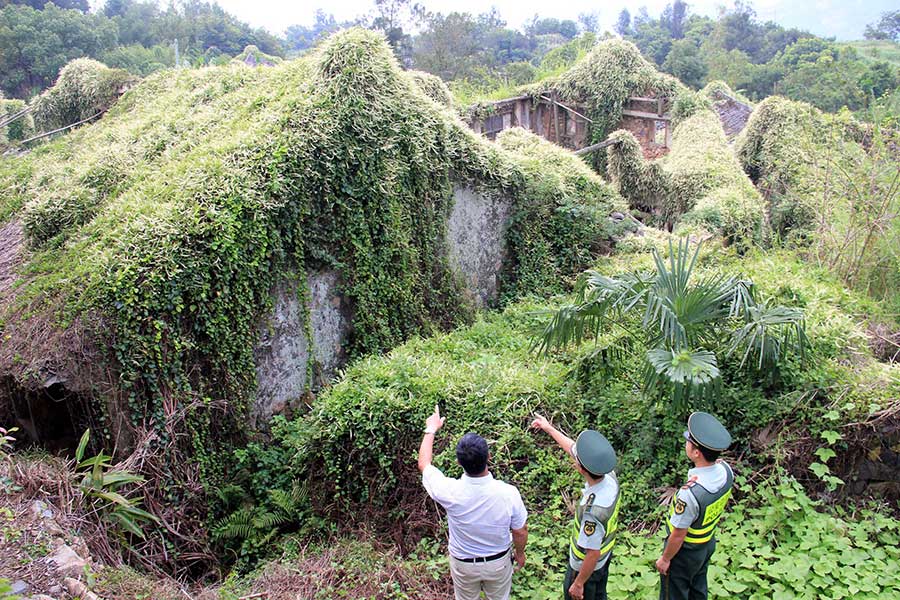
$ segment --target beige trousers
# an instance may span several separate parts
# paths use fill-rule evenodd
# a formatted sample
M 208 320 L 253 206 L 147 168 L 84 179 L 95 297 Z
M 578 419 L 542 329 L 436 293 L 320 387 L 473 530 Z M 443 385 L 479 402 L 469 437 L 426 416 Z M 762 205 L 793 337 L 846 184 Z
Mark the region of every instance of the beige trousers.
M 487 562 L 470 563 L 459 561 L 451 556 L 450 561 L 451 576 L 454 584 L 455 600 L 477 600 L 481 597 L 479 593 L 483 590 L 488 600 L 509 600 L 513 570 L 512 560 L 509 553 L 504 557 Z

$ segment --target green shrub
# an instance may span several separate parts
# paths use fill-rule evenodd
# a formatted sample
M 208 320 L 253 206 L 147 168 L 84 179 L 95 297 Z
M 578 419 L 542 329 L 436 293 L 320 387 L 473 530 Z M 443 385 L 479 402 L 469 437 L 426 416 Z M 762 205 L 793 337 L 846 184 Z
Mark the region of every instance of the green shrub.
M 674 129 L 671 152 L 658 161 L 644 161 L 638 142 L 629 131 L 617 131 L 610 137 L 620 142 L 607 148 L 610 175 L 615 186 L 635 209 L 655 216 L 655 222 L 668 225 L 695 225 L 721 235 L 742 249 L 763 242 L 765 221 L 764 202 L 736 161 L 728 144 L 717 115 L 707 107 L 701 98 L 687 96 L 676 101 L 676 108 L 681 120 Z
M 68 125 L 88 118 L 108 109 L 124 92 L 139 80 L 123 69 L 111 69 L 93 59 L 79 58 L 70 62 L 62 68 L 54 85 L 32 101 L 34 123 L 38 130 L 47 131 Z
M 453 97 L 447 85 L 437 76 L 421 71 L 411 70 L 406 73 L 420 89 L 430 98 L 436 102 L 448 108 L 453 108 Z

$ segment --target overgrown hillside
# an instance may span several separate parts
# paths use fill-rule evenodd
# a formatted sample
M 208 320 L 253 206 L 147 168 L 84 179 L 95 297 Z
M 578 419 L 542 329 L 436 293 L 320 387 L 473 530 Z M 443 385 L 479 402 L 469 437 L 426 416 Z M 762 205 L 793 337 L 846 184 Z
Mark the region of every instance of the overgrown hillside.
M 2 302 L 3 346 L 0 365 L 9 395 L 38 392 L 49 378 L 64 385 L 77 425 L 105 432 L 104 446 L 125 449 L 142 441 L 173 520 L 197 523 L 208 507 L 206 494 L 224 480 L 226 467 L 216 456 L 246 435 L 241 424 L 255 392 L 254 347 L 259 319 L 272 306 L 271 287 L 313 269 L 332 269 L 343 275 L 342 291 L 352 303 L 350 355 L 388 350 L 413 334 L 465 323 L 471 312 L 457 277 L 450 271 L 443 242 L 455 182 L 512 202 L 505 287 L 512 294 L 542 286 L 555 288 L 606 248 L 613 234 L 631 226 L 611 222 L 607 215 L 625 207 L 615 192 L 570 156 L 534 170 L 530 154 L 502 149 L 474 135 L 450 111 L 429 99 L 400 68 L 381 35 L 353 29 L 336 36 L 309 57 L 258 70 L 241 65 L 160 72 L 133 88 L 98 122 L 21 157 L 0 162 L 4 232 L 14 243 L 25 232 L 19 260 L 6 265 Z M 47 102 L 69 95 L 50 91 Z M 7 415 L 11 398 L 6 395 L 2 409 Z
M 899 138 L 895 130 L 861 124 L 845 112 L 834 115 L 822 113 L 811 105 L 771 96 L 756 107 L 744 131 L 735 142 L 735 155 L 767 201 L 769 221 L 778 240 L 788 245 L 802 248 L 809 260 L 832 269 L 847 282 L 895 305 L 900 278 L 900 265 L 896 251 L 900 238 L 900 221 L 896 218 L 900 204 L 900 157 L 897 152 Z

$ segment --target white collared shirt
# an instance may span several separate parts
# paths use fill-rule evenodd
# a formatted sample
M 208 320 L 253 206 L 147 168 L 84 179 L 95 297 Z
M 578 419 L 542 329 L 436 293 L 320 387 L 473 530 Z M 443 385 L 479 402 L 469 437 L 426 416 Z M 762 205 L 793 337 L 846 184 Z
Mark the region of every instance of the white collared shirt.
M 471 477 L 465 474 L 459 479 L 448 478 L 436 467 L 429 465 L 424 470 L 422 476 L 423 484 L 429 496 L 443 506 L 447 512 L 449 527 L 449 551 L 451 556 L 461 559 L 490 556 L 508 549 L 511 543 L 511 529 L 520 529 L 525 525 L 527 513 L 519 492 L 516 487 L 495 479 L 489 474 L 483 477 Z

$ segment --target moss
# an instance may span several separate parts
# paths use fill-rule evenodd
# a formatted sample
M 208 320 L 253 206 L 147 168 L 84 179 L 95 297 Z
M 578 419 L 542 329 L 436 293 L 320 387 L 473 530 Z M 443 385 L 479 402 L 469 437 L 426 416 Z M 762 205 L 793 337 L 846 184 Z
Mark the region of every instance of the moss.
M 429 73 L 415 70 L 411 70 L 406 73 L 420 89 L 430 98 L 436 102 L 448 108 L 453 108 L 453 97 L 447 85 L 438 77 Z
M 65 126 L 90 117 L 108 109 L 119 97 L 125 91 L 137 82 L 136 78 L 123 69 L 111 69 L 92 59 L 80 58 L 72 61 L 62 68 L 56 83 L 33 101 L 33 114 L 35 126 L 40 130 L 46 131 Z
M 659 161 L 644 161 L 637 141 L 630 132 L 620 131 L 612 135 L 621 143 L 608 147 L 610 175 L 619 192 L 628 200 L 632 208 L 654 215 L 657 222 L 684 226 L 693 225 L 721 235 L 742 248 L 763 242 L 765 217 L 764 202 L 738 164 L 729 147 L 718 118 L 711 110 L 693 105 L 693 114 L 680 122 L 674 129 L 671 152 Z

